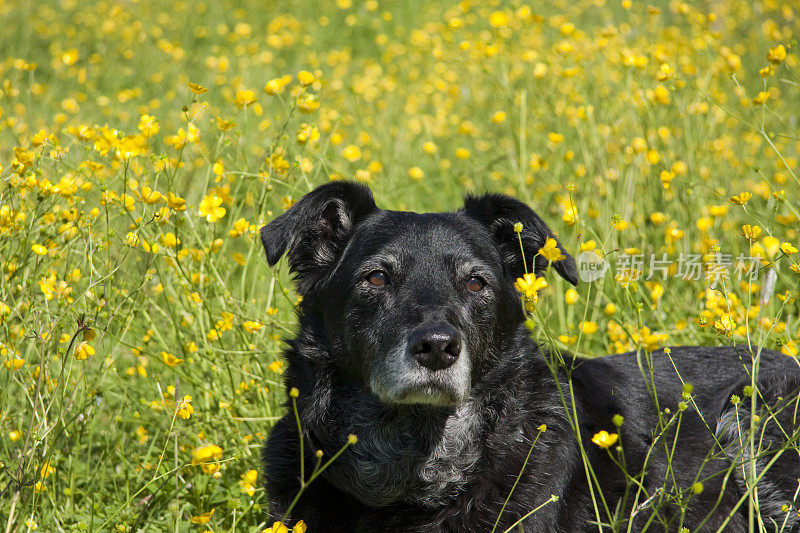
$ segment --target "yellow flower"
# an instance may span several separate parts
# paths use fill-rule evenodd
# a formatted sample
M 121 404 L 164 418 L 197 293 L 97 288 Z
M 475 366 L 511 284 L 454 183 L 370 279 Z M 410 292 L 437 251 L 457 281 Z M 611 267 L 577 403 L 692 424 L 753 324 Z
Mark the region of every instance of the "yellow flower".
M 288 527 L 279 521 L 275 521 L 272 526 L 266 529 L 263 533 L 289 533 Z M 305 528 L 305 524 L 304 525 Z
M 216 177 L 214 182 L 219 182 L 224 175 L 225 171 L 224 170 L 224 165 L 222 160 L 217 160 L 212 166 L 212 172 Z
M 192 453 L 192 465 L 195 466 L 201 464 L 219 460 L 222 456 L 222 450 L 219 446 L 212 444 L 206 444 L 194 449 Z
M 154 205 L 160 201 L 162 197 L 161 193 L 146 186 L 142 186 L 139 192 L 140 197 L 143 202 L 149 205 Z
M 184 362 L 184 360 L 176 357 L 171 353 L 162 350 L 161 355 L 162 359 L 165 364 L 171 367 L 174 367 Z
M 223 132 L 231 130 L 236 124 L 233 120 L 228 120 L 221 117 L 217 116 L 216 121 L 218 129 Z
M 283 361 L 274 361 L 268 365 L 268 368 L 272 371 L 279 374 L 282 374 L 284 370 L 283 368 L 284 364 Z
M 249 333 L 254 333 L 260 330 L 263 326 L 262 324 L 256 321 L 246 321 L 242 323 L 242 327 Z
M 506 120 L 507 114 L 503 111 L 498 111 L 493 114 L 493 115 L 491 119 L 492 122 L 496 124 L 500 124 L 504 122 Z
M 767 236 L 762 239 L 762 243 L 767 256 L 771 259 L 775 257 L 780 249 L 780 241 L 776 238 L 771 236 Z
M 798 249 L 788 242 L 785 242 L 781 244 L 781 251 L 786 255 L 792 255 L 798 252 Z
M 668 89 L 662 85 L 658 85 L 653 92 L 653 99 L 655 103 L 662 104 L 669 104 L 670 100 L 670 94 Z
M 584 335 L 590 335 L 594 333 L 599 329 L 597 323 L 590 321 L 582 321 L 579 326 L 581 331 Z
M 316 126 L 310 125 L 306 123 L 302 123 L 299 128 L 296 134 L 296 139 L 298 143 L 303 144 L 309 143 L 313 143 L 319 140 L 320 136 L 319 130 Z M 310 172 L 310 169 L 307 170 Z
M 696 226 L 699 230 L 703 232 L 707 232 L 713 227 L 714 223 L 713 219 L 709 217 L 701 217 L 697 219 Z
M 79 57 L 79 53 L 77 49 L 73 48 L 66 51 L 62 54 L 61 59 L 64 65 L 70 66 L 75 64 Z
M 579 296 L 578 292 L 575 289 L 571 288 L 565 292 L 565 301 L 568 305 L 572 305 L 578 302 Z
M 244 108 L 255 103 L 257 100 L 254 90 L 242 90 L 236 91 L 235 96 L 234 102 L 237 107 Z
M 74 351 L 74 355 L 77 360 L 84 360 L 95 354 L 95 349 L 89 344 L 85 340 L 75 347 Z
M 139 121 L 138 128 L 142 133 L 145 138 L 151 137 L 158 133 L 160 128 L 157 121 L 155 117 L 147 114 L 142 114 Z
M 792 339 L 784 344 L 781 348 L 781 352 L 788 356 L 797 357 L 800 352 L 800 346 L 797 345 L 799 344 Z
M 505 12 L 499 11 L 495 11 L 490 14 L 489 18 L 489 22 L 492 27 L 499 28 L 508 25 L 509 21 L 509 17 Z
M 344 158 L 351 162 L 355 162 L 361 158 L 361 151 L 356 145 L 351 144 L 343 149 L 342 154 Z
M 203 525 L 208 523 L 214 514 L 215 508 L 209 511 L 200 515 L 191 517 L 190 519 L 191 523 L 196 524 Z
M 287 81 L 286 77 L 282 77 L 269 80 L 264 87 L 264 91 L 269 95 L 276 95 L 282 93 L 287 84 L 292 80 L 290 76 Z
M 618 434 L 614 433 L 609 433 L 605 430 L 601 430 L 592 437 L 592 442 L 598 446 L 602 448 L 606 449 L 614 445 L 618 440 Z
M 31 246 L 32 251 L 37 255 L 42 256 L 47 255 L 48 251 L 46 247 L 40 244 L 36 243 Z
M 215 194 L 211 194 L 204 197 L 201 201 L 199 208 L 199 214 L 207 219 L 207 221 L 213 223 L 225 216 L 226 209 L 221 206 L 223 199 Z
M 257 480 L 258 474 L 257 470 L 250 470 L 241 476 L 239 483 L 241 490 L 247 494 L 252 497 L 255 492 L 255 484 Z M 297 527 L 295 526 L 295 532 Z
M 314 75 L 310 72 L 304 70 L 300 70 L 297 75 L 298 80 L 302 85 L 306 86 L 312 84 L 315 80 Z
M 741 227 L 740 234 L 749 240 L 754 241 L 758 239 L 762 232 L 761 228 L 758 226 L 754 226 L 746 224 Z
M 779 64 L 784 61 L 787 55 L 787 51 L 783 45 L 777 45 L 779 46 L 769 49 L 769 50 L 766 56 L 767 60 L 771 63 L 775 64 Z
M 319 101 L 315 95 L 311 94 L 303 94 L 298 96 L 296 102 L 297 108 L 303 113 L 310 113 L 314 111 L 320 107 Z
M 770 97 L 770 93 L 767 91 L 759 91 L 759 92 L 756 97 L 752 98 L 752 103 L 755 105 L 762 105 L 768 101 Z
M 539 254 L 550 262 L 559 261 L 565 259 L 566 257 L 561 251 L 558 247 L 556 240 L 552 238 L 548 238 L 546 241 L 545 246 L 539 249 L 538 252 Z
M 666 170 L 661 170 L 659 178 L 662 184 L 662 187 L 666 190 L 670 188 L 671 182 L 675 175 L 673 172 Z
M 414 166 L 409 169 L 408 172 L 409 177 L 410 177 L 414 180 L 420 180 L 424 178 L 425 174 L 423 170 L 419 167 L 418 166 Z
M 177 247 L 181 242 L 172 232 L 168 232 L 161 235 L 160 238 L 162 245 L 173 248 Z
M 733 332 L 736 328 L 736 325 L 730 317 L 729 315 L 723 315 L 720 319 L 714 322 L 714 327 L 719 333 L 724 335 L 728 337 L 732 336 Z
M 547 287 L 547 281 L 542 277 L 538 277 L 533 273 L 527 273 L 522 277 L 517 279 L 515 283 L 515 288 L 527 298 L 535 303 L 538 302 L 538 291 L 543 288 Z
M 240 218 L 234 222 L 233 227 L 229 232 L 229 236 L 233 238 L 239 237 L 247 232 L 250 227 L 248 221 L 244 218 Z
M 635 153 L 640 153 L 644 152 L 647 148 L 647 140 L 642 137 L 635 137 L 631 142 L 631 147 Z
M 199 139 L 200 135 L 200 131 L 193 123 L 189 123 L 187 127 L 186 137 L 186 141 L 190 143 L 194 143 Z M 184 131 L 181 128 L 179 131 L 180 132 Z
M 674 72 L 673 68 L 668 64 L 662 63 L 656 76 L 659 81 L 665 81 L 673 77 Z
M 25 360 L 15 356 L 14 358 L 5 360 L 2 365 L 8 370 L 11 371 L 15 371 L 22 367 L 25 363 Z
M 245 483 L 253 484 L 257 481 L 258 474 L 257 470 L 250 470 L 241 476 L 242 481 Z
M 467 149 L 463 148 L 459 148 L 455 150 L 455 154 L 456 158 L 461 159 L 467 159 L 471 156 L 471 152 Z
M 166 197 L 168 206 L 175 211 L 181 212 L 186 210 L 185 199 L 168 192 Z
M 179 403 L 177 407 L 177 416 L 185 420 L 190 418 L 194 412 L 194 408 L 191 404 L 193 398 L 189 395 L 185 395 Z
M 208 92 L 208 89 L 201 85 L 192 82 L 188 82 L 187 84 L 192 93 L 196 95 L 201 95 Z

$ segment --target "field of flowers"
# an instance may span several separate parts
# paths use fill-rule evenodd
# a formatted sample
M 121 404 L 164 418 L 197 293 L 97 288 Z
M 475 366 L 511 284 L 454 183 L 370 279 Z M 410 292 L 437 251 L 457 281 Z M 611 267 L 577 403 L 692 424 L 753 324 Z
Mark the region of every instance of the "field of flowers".
M 14 0 L 0 2 L 0 349 L 0 531 L 263 531 L 269 527 L 258 450 L 283 408 L 281 338 L 292 334 L 296 300 L 286 266 L 267 268 L 257 230 L 317 184 L 346 177 L 370 184 L 381 207 L 420 210 L 456 209 L 464 192 L 491 190 L 514 194 L 536 208 L 574 256 L 592 251 L 612 264 L 604 277 L 573 289 L 553 278 L 537 303 L 558 345 L 588 356 L 680 344 L 752 343 L 797 356 L 800 345 L 798 238 L 800 203 L 800 66 L 796 46 L 800 5 L 773 0 L 687 1 L 602 0 L 413 2 L 339 0 L 335 2 Z

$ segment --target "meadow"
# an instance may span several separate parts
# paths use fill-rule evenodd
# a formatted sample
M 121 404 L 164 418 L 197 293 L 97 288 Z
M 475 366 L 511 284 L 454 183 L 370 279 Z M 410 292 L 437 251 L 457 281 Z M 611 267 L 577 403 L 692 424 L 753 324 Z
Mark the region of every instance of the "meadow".
M 588 251 L 612 264 L 603 277 L 572 288 L 553 275 L 531 306 L 543 327 L 533 328 L 542 341 L 587 356 L 692 344 L 766 346 L 796 358 L 800 349 L 800 253 L 800 61 L 797 53 L 800 7 L 796 2 L 609 0 L 406 2 L 340 0 L 329 2 L 43 0 L 0 2 L 0 412 L 0 531 L 270 531 L 260 460 L 260 448 L 274 421 L 284 413 L 282 340 L 294 332 L 296 298 L 285 261 L 271 270 L 266 263 L 257 230 L 314 187 L 329 180 L 352 179 L 370 184 L 380 207 L 416 211 L 458 209 L 464 192 L 492 190 L 511 194 L 533 205 L 574 257 Z

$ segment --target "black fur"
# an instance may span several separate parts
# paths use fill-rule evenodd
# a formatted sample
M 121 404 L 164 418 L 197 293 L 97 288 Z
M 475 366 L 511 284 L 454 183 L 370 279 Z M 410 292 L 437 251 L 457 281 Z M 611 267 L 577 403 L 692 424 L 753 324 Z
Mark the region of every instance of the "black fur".
M 582 445 L 594 468 L 609 510 L 633 519 L 632 530 L 717 529 L 728 518 L 727 532 L 748 530 L 747 502 L 731 513 L 747 487 L 741 464 L 751 451 L 738 437 L 750 427 L 749 404 L 737 410 L 728 400 L 750 383 L 751 353 L 745 348 L 675 347 L 670 354 L 624 354 L 589 360 L 544 351 L 529 337 L 514 280 L 528 268 L 542 274 L 548 263 L 535 253 L 553 233 L 528 206 L 510 197 L 492 194 L 468 198 L 459 212 L 423 214 L 378 210 L 367 187 L 349 182 L 334 182 L 315 189 L 260 232 L 269 263 L 274 265 L 286 251 L 301 295 L 299 332 L 287 351 L 286 387 L 299 389 L 298 409 L 303 426 L 305 448 L 302 452 L 293 415 L 289 412 L 273 429 L 264 451 L 271 516 L 280 520 L 299 490 L 300 453 L 305 453 L 306 477 L 316 461 L 314 451 L 322 449 L 326 461 L 355 433 L 359 439 L 307 488 L 286 522 L 303 519 L 313 531 L 491 531 L 541 425 L 546 426 L 499 521 L 500 532 L 555 494 L 559 501 L 545 505 L 524 522 L 525 531 L 598 531 L 591 494 L 580 452 Z M 800 476 L 794 423 L 800 376 L 795 362 L 779 353 L 760 351 L 759 399 L 761 450 L 757 475 L 777 456 L 758 484 L 760 509 L 770 531 L 788 516 L 785 532 L 797 526 L 797 512 L 782 512 L 782 505 L 793 506 Z M 434 372 L 414 364 L 408 340 L 415 328 L 443 324 L 458 331 L 461 350 L 454 365 Z M 647 496 L 628 491 L 622 471 L 589 439 L 601 429 L 620 433 L 628 472 L 637 475 L 647 459 L 647 471 L 637 478 Z M 654 443 L 659 410 L 675 413 L 683 399 L 681 378 L 694 386 L 694 400 L 683 413 L 676 442 L 674 424 Z M 555 271 L 571 283 L 577 283 L 575 261 L 568 256 L 553 264 Z M 668 500 L 676 496 L 675 485 L 689 504 L 684 517 Z M 465 289 L 465 280 L 473 277 L 486 283 L 478 292 Z M 513 225 L 521 221 L 525 265 Z M 379 287 L 368 280 L 378 270 L 389 282 Z M 774 454 L 786 441 L 795 442 L 795 450 Z M 597 493 L 601 523 L 610 520 Z M 690 489 L 697 480 L 703 481 L 703 492 L 694 495 Z M 612 426 L 613 415 L 625 417 L 621 430 Z M 572 412 L 577 416 L 580 443 L 570 422 Z

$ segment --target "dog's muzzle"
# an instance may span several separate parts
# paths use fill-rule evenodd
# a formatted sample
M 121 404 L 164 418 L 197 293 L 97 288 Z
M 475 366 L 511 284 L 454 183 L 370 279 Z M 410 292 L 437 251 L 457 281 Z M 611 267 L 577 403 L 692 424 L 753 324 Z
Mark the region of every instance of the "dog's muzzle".
M 453 326 L 444 322 L 434 322 L 416 326 L 402 341 L 372 368 L 369 380 L 371 390 L 385 403 L 400 404 L 418 404 L 444 406 L 458 405 L 469 397 L 471 385 L 470 355 L 463 343 L 461 333 Z

